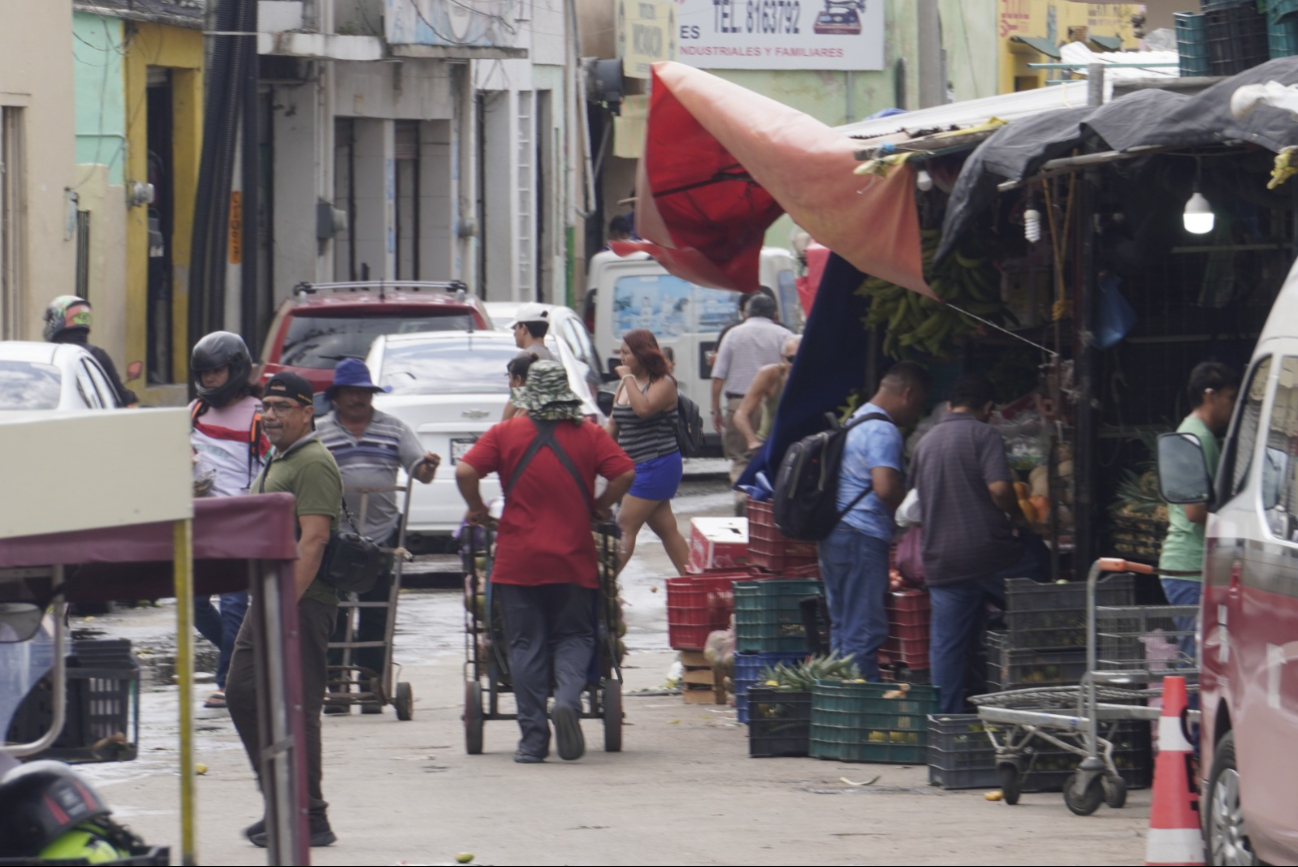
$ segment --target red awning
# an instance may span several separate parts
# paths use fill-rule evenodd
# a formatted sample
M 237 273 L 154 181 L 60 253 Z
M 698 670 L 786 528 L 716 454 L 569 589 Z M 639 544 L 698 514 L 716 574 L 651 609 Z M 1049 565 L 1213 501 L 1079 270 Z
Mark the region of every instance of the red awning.
M 767 228 L 785 211 L 812 236 L 864 272 L 931 296 L 923 277 L 913 169 L 903 165 L 885 177 L 855 177 L 855 142 L 807 115 L 707 73 L 675 62 L 654 63 L 646 145 L 638 170 L 636 228 L 644 242 L 618 242 L 610 246 L 621 255 L 640 249 L 651 254 L 671 273 L 701 285 L 751 292 L 758 288 L 759 254 Z

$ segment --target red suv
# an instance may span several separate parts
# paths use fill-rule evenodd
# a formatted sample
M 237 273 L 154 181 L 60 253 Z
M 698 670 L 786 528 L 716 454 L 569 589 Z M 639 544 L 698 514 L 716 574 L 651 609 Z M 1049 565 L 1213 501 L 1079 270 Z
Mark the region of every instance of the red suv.
M 380 282 L 300 283 L 279 309 L 268 332 L 262 355 L 264 381 L 282 370 L 294 371 L 310 381 L 317 392 L 325 390 L 332 382 L 334 365 L 344 358 L 366 359 L 373 339 L 381 335 L 433 331 L 491 330 L 493 325 L 481 302 L 459 282 L 384 281 Z

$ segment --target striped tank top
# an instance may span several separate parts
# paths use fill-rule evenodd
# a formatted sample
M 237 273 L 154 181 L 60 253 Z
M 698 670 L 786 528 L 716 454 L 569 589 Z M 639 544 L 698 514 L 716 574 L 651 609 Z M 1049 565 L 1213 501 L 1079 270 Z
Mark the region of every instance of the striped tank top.
M 613 406 L 613 417 L 618 429 L 618 443 L 636 465 L 680 451 L 676 436 L 677 414 L 674 408 L 643 419 L 638 416 L 629 404 Z M 641 393 L 647 394 L 649 386 L 645 386 Z

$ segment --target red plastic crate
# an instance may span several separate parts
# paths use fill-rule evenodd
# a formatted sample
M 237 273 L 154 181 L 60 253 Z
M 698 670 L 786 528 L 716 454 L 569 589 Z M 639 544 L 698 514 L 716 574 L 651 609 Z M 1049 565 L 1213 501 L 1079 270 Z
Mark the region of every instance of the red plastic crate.
M 912 669 L 925 670 L 929 668 L 929 640 L 927 636 L 923 638 L 905 638 L 889 637 L 881 650 L 882 654 L 886 656 L 890 663 L 900 663 Z
M 747 502 L 747 513 L 749 524 L 749 565 L 788 575 L 789 570 L 812 566 L 817 563 L 817 548 L 815 543 L 790 539 L 779 532 L 774 523 L 772 508 L 770 502 L 759 502 L 750 498 Z
M 885 598 L 885 606 L 890 612 L 921 612 L 928 614 L 931 610 L 930 594 L 925 590 L 909 589 L 889 592 Z
M 702 650 L 710 632 L 728 627 L 733 608 L 733 584 L 737 581 L 751 580 L 752 576 L 749 572 L 733 573 L 709 574 L 668 578 L 667 583 L 667 615 L 670 647 L 679 650 Z
M 926 623 L 914 625 L 906 625 L 890 624 L 889 631 L 889 639 L 928 641 L 930 637 L 930 625 Z

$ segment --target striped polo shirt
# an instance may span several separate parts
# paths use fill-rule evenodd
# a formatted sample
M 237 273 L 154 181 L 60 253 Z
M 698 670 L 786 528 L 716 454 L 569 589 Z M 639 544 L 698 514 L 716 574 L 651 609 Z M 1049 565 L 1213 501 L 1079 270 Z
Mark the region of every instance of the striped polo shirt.
M 395 486 L 398 469 L 409 471 L 426 454 L 413 430 L 399 419 L 375 409 L 369 425 L 360 437 L 356 437 L 330 413 L 318 422 L 319 439 L 333 455 L 339 467 L 346 489 Z M 400 518 L 396 492 L 383 493 L 369 493 L 365 504 L 364 535 L 379 541 L 387 540 L 397 528 Z M 346 503 L 356 520 L 361 520 L 363 494 L 348 492 L 345 496 Z

